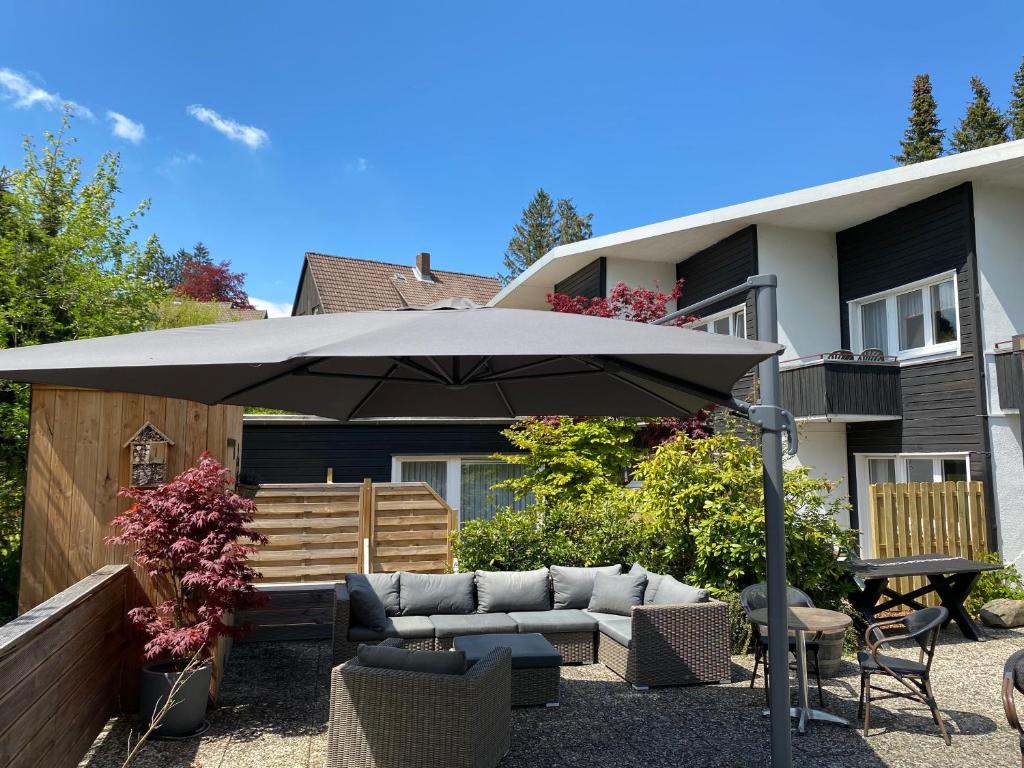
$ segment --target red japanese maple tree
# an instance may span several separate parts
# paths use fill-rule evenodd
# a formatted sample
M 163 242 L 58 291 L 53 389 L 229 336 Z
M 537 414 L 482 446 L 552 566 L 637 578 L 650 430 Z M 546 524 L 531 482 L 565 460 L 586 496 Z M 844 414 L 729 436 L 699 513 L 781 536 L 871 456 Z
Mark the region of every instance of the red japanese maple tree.
M 196 259 L 189 259 L 182 264 L 180 284 L 175 288 L 175 293 L 180 296 L 203 302 L 228 302 L 235 309 L 251 309 L 252 305 L 244 288 L 245 273 L 231 272 L 229 260 L 214 263 Z
M 150 637 L 144 649 L 147 660 L 168 657 L 187 659 L 210 646 L 220 635 L 239 636 L 247 627 L 224 624 L 225 615 L 264 604 L 266 598 L 251 585 L 258 573 L 247 565 L 247 556 L 255 550 L 252 544 L 266 544 L 266 538 L 247 526 L 253 522 L 255 503 L 232 492 L 230 472 L 205 451 L 196 466 L 189 468 L 170 481 L 153 489 L 123 488 L 118 494 L 136 501 L 132 507 L 113 521 L 120 533 L 107 539 L 108 544 L 138 546 L 133 557 L 169 599 L 153 607 L 139 607 L 128 612 L 133 624 Z
M 607 297 L 572 296 L 561 293 L 549 293 L 546 299 L 554 311 L 647 323 L 663 318 L 669 313 L 668 303 L 680 299 L 684 280 L 678 280 L 670 293 L 639 287 L 630 287 L 621 282 L 616 284 Z M 637 436 L 645 447 L 652 448 L 671 439 L 681 432 L 695 438 L 706 437 L 712 433 L 710 410 L 702 410 L 687 418 L 659 417 L 644 419 L 644 426 Z M 680 327 L 699 319 L 695 316 L 683 315 L 666 322 L 667 325 Z

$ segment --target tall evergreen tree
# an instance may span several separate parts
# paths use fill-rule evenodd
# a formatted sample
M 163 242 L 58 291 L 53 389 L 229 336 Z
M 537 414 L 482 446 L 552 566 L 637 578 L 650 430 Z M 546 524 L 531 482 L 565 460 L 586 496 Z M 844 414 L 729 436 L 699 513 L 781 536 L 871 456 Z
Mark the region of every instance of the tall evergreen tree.
M 971 78 L 971 87 L 975 98 L 968 106 L 966 114 L 953 134 L 951 145 L 954 152 L 963 152 L 999 144 L 1008 141 L 1009 120 L 992 104 L 990 91 L 980 78 L 976 76 Z
M 929 74 L 920 74 L 914 77 L 908 122 L 901 145 L 901 153 L 892 157 L 899 165 L 907 165 L 937 158 L 942 155 L 945 131 L 941 128 L 937 112 L 937 107 L 933 94 Z
M 199 240 L 193 247 L 190 257 L 190 261 L 207 264 L 211 264 L 212 260 L 210 253 L 206 246 Z
M 1008 112 L 1012 132 L 1012 136 L 1014 140 L 1024 139 L 1024 58 L 1022 63 L 1015 73 L 1014 80 Z
M 591 222 L 593 214 L 579 214 L 571 198 L 565 198 L 555 201 L 543 188 L 539 188 L 527 207 L 523 209 L 520 222 L 516 224 L 504 256 L 503 262 L 506 272 L 499 277 L 505 285 L 556 246 L 590 238 L 592 231 Z

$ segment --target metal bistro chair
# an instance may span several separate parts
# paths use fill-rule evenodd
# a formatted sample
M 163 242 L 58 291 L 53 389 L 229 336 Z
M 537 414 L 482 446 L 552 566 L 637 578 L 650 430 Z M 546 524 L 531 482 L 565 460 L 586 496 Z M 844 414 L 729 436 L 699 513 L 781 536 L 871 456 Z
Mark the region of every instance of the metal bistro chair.
M 828 360 L 851 361 L 855 360 L 855 356 L 852 351 L 845 349 L 838 349 L 826 354 L 824 359 Z
M 1017 714 L 1014 696 L 1015 692 L 1024 694 L 1024 650 L 1016 652 L 1009 657 L 1003 669 L 1002 696 L 1004 710 L 1008 723 L 1018 732 L 1019 744 L 1021 752 L 1021 764 L 1024 768 L 1024 731 Z
M 766 683 L 765 690 L 767 700 L 769 675 L 768 658 L 767 654 L 769 639 L 767 634 L 763 634 L 758 624 L 751 622 L 755 636 L 754 665 L 750 685 L 753 689 L 759 663 L 763 665 Z M 741 606 L 748 618 L 752 611 L 767 607 L 767 586 L 764 582 L 745 587 L 739 596 Z M 823 696 L 818 658 L 819 644 L 814 640 L 808 640 L 805 645 L 809 656 L 813 661 L 814 669 L 819 697 L 819 703 L 824 706 Z M 787 606 L 815 608 L 813 600 L 801 590 L 795 587 L 787 586 Z M 790 652 L 795 652 L 796 637 L 790 634 L 788 640 Z
M 862 351 L 858 357 L 859 361 L 870 362 L 886 362 L 886 357 L 883 351 L 878 348 L 867 348 Z
M 906 698 L 924 704 L 929 708 L 947 746 L 951 740 L 933 695 L 929 675 L 939 631 L 948 618 L 948 610 L 942 606 L 919 609 L 901 617 L 870 624 L 865 633 L 866 650 L 858 651 L 858 660 L 861 672 L 861 693 L 858 717 L 863 716 L 865 737 L 869 732 L 872 701 L 893 698 Z M 886 655 L 879 652 L 882 644 L 914 639 L 919 647 L 919 658 L 915 660 Z M 875 674 L 894 678 L 906 688 L 905 692 L 872 685 L 872 678 Z M 880 629 L 903 624 L 905 632 L 885 637 Z M 872 691 L 877 691 L 886 695 L 873 698 Z

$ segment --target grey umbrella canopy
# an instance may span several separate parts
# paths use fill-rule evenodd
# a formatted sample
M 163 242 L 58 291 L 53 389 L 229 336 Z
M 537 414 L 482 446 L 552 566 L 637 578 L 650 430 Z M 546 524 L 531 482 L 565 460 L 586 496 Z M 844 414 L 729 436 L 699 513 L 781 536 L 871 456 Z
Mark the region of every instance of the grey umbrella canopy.
M 549 414 L 639 416 L 685 416 L 711 403 L 730 404 L 733 384 L 757 363 L 782 351 L 779 345 L 669 327 L 542 311 L 450 306 L 416 311 L 387 311 L 317 315 L 188 327 L 4 350 L 0 352 L 0 378 L 26 382 L 77 386 L 187 399 L 206 403 L 262 406 L 347 420 L 387 417 L 510 417 Z

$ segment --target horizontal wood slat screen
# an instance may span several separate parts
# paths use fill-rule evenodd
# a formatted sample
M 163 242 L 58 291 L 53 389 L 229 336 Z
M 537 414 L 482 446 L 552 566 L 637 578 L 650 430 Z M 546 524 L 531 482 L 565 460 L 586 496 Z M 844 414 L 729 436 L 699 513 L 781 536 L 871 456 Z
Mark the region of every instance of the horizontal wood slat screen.
M 873 557 L 886 558 L 935 553 L 974 559 L 988 550 L 983 482 L 978 481 L 963 482 L 872 484 L 869 488 Z M 894 580 L 894 588 L 902 593 L 926 585 L 925 577 L 905 577 Z M 930 595 L 923 601 L 930 605 L 938 604 L 934 595 Z
M 445 572 L 450 562 L 449 534 L 455 521 L 454 511 L 425 483 L 373 483 L 367 480 L 362 483 L 271 484 L 261 486 L 256 496 L 257 512 L 255 527 L 269 538 L 268 545 L 260 547 L 251 560 L 262 575 L 261 583 L 338 581 L 348 572 L 374 572 L 404 570 L 432 573 Z
M 45 766 L 49 768 L 71 768 L 77 765 L 112 713 L 122 687 L 122 664 L 129 664 L 132 656 L 128 639 L 126 614 L 133 590 L 127 565 L 104 567 L 0 628 L 0 765 L 10 768 Z M 124 674 L 137 674 L 133 667 Z

